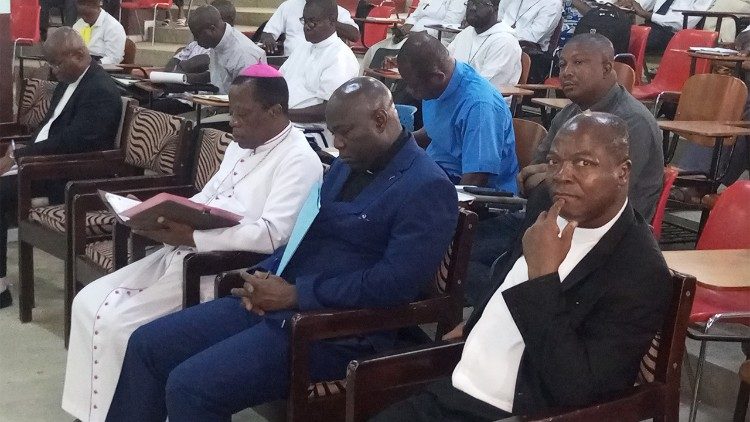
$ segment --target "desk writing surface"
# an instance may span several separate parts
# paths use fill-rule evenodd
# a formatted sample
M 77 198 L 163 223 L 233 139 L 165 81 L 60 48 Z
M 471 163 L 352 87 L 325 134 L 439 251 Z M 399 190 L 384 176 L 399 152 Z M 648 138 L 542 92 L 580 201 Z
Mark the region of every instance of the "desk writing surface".
M 750 249 L 738 249 L 734 250 L 698 250 L 676 251 L 664 251 L 663 255 L 670 269 L 695 276 L 700 284 L 708 288 L 750 288 Z
M 516 87 L 524 89 L 532 90 L 536 91 L 537 90 L 546 90 L 551 89 L 555 90 L 559 90 L 563 89 L 559 86 L 550 85 L 542 84 L 516 84 Z
M 659 120 L 657 122 L 660 129 L 683 134 L 697 135 L 701 135 L 709 137 L 724 137 L 724 145 L 728 146 L 734 143 L 733 137 L 746 135 L 750 135 L 750 128 L 726 125 L 719 122 L 711 121 L 671 121 Z M 701 144 L 707 146 L 713 146 L 713 141 L 709 144 Z
M 573 102 L 569 99 L 565 98 L 533 98 L 532 102 L 536 104 L 548 107 L 555 109 L 562 109 Z
M 522 88 L 512 85 L 502 85 L 498 87 L 499 92 L 504 96 L 529 96 L 534 94 L 534 91 L 532 90 Z
M 686 51 L 690 57 L 697 58 L 705 59 L 715 61 L 741 62 L 745 61 L 750 60 L 750 57 L 734 54 L 725 55 L 723 54 L 716 54 L 708 53 L 693 51 Z

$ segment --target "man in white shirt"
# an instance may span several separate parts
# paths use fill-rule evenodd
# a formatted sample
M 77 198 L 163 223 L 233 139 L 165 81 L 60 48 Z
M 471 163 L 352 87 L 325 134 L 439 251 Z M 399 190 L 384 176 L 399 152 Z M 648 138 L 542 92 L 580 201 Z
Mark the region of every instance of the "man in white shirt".
M 515 30 L 497 18 L 499 0 L 468 0 L 466 8 L 466 20 L 469 26 L 460 32 L 448 46 L 448 50 L 455 59 L 467 63 L 496 87 L 503 85 L 513 85 L 519 82 L 521 71 L 521 57 L 522 51 L 515 35 Z
M 316 155 L 309 147 L 302 133 L 291 125 L 287 111 L 288 87 L 279 72 L 267 65 L 258 64 L 242 72 L 230 89 L 231 124 L 235 141 L 229 145 L 218 171 L 208 182 L 201 192 L 191 198 L 196 202 L 223 209 L 244 216 L 239 225 L 223 229 L 196 230 L 186 225 L 163 220 L 163 228 L 139 233 L 166 245 L 154 253 L 88 285 L 77 295 L 73 303 L 71 333 L 62 408 L 82 421 L 104 421 L 119 377 L 122 361 L 130 334 L 138 327 L 161 316 L 177 311 L 182 307 L 183 259 L 187 253 L 223 250 L 245 250 L 268 254 L 287 242 L 300 209 L 314 183 L 318 183 L 322 176 L 322 166 Z M 201 297 L 211 299 L 213 276 L 202 277 Z
M 126 37 L 124 27 L 113 17 L 101 8 L 99 0 L 77 0 L 77 7 L 79 19 L 72 27 L 79 32 L 92 56 L 96 56 L 102 64 L 117 64 L 123 61 Z
M 284 48 L 284 55 L 289 56 L 298 46 L 303 45 L 306 41 L 304 34 L 303 25 L 299 19 L 302 17 L 305 0 L 286 0 L 278 7 L 266 24 L 260 39 L 269 53 L 276 49 L 276 42 L 281 35 L 285 33 Z M 357 42 L 360 37 L 359 29 L 348 11 L 341 6 L 337 6 L 337 13 L 336 30 L 338 35 L 344 39 L 351 42 Z
M 333 93 L 341 84 L 358 75 L 359 67 L 357 59 L 349 47 L 336 35 L 337 7 L 333 0 L 308 0 L 304 7 L 302 18 L 305 38 L 308 42 L 298 46 L 280 69 L 289 86 L 289 117 L 297 126 L 309 129 L 324 128 L 326 103 Z
M 398 43 L 411 32 L 426 31 L 433 36 L 437 36 L 437 30 L 426 28 L 426 25 L 449 25 L 457 27 L 461 24 L 464 19 L 466 8 L 466 2 L 463 0 L 422 0 L 419 4 L 414 12 L 410 14 L 403 26 L 393 28 L 394 38 L 394 42 Z
M 618 0 L 617 5 L 621 7 L 632 9 L 634 13 L 647 21 L 652 29 L 649 35 L 646 48 L 647 53 L 663 54 L 668 43 L 676 32 L 683 29 L 683 15 L 675 10 L 688 10 L 707 11 L 716 0 Z M 694 28 L 699 22 L 701 18 L 696 16 L 688 17 L 687 28 Z
M 446 335 L 445 339 L 465 338 L 462 356 L 451 377 L 430 385 L 425 391 L 391 407 L 376 417 L 375 421 L 497 420 L 512 414 L 532 415 L 557 409 L 584 406 L 633 386 L 641 360 L 661 324 L 671 298 L 668 268 L 646 222 L 632 209 L 627 198 L 630 167 L 627 124 L 612 114 L 591 112 L 575 116 L 559 131 L 549 154 L 548 181 L 556 203 L 547 211 L 541 211 L 519 241 L 516 248 L 499 274 L 497 286 L 474 311 L 467 321 Z
M 202 47 L 209 49 L 210 62 L 209 69 L 210 75 L 198 75 L 189 82 L 200 83 L 210 83 L 219 88 L 219 94 L 227 94 L 232 83 L 242 70 L 248 66 L 259 63 L 266 63 L 266 53 L 256 45 L 246 36 L 227 23 L 223 21 L 220 12 L 213 6 L 202 6 L 191 13 L 188 25 L 196 42 Z

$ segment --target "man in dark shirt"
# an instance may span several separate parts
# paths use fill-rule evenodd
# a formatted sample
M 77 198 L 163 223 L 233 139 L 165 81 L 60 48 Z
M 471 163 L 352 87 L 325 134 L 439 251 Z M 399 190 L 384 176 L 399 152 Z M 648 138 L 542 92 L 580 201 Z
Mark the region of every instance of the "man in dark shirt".
M 320 190 L 320 209 L 296 249 L 291 244 L 288 265 L 279 269 L 287 248 L 281 248 L 256 267 L 272 271 L 244 275 L 246 288 L 233 290 L 234 297 L 222 298 L 161 318 L 136 330 L 130 338 L 120 377 L 107 420 L 163 421 L 167 416 L 174 420 L 229 420 L 232 413 L 264 402 L 284 398 L 289 390 L 288 361 L 289 333 L 286 326 L 290 318 L 298 311 L 398 306 L 415 300 L 435 273 L 453 235 L 457 220 L 457 196 L 447 176 L 401 127 L 389 90 L 381 83 L 369 77 L 352 78 L 334 92 L 327 106 L 326 121 L 340 155 L 329 171 Z M 311 344 L 311 373 L 314 381 L 341 379 L 350 360 L 394 347 L 394 333 L 377 333 L 354 338 L 344 338 Z

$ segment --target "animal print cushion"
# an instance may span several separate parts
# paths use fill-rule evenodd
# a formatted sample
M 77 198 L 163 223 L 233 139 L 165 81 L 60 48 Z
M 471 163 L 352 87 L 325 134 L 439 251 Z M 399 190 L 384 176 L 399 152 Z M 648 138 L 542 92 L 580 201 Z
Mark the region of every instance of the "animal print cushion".
M 109 272 L 113 271 L 114 265 L 113 242 L 110 240 L 102 240 L 104 241 L 99 241 L 88 243 L 85 248 L 85 256 L 92 260 L 95 263 Z
M 179 142 L 179 135 L 183 119 L 178 117 L 135 106 L 133 117 L 126 136 L 126 152 L 125 161 L 131 165 L 161 174 L 174 174 L 176 153 Z
M 197 166 L 194 177 L 194 183 L 197 189 L 202 189 L 208 181 L 218 170 L 227 148 L 233 139 L 231 135 L 225 132 L 214 129 L 203 129 Z
M 316 383 L 309 386 L 308 391 L 308 399 L 318 398 L 340 394 L 345 394 L 346 390 L 346 380 L 338 380 L 334 381 L 329 381 Z
M 18 122 L 27 128 L 32 131 L 38 128 L 44 120 L 50 105 L 53 93 L 57 85 L 57 82 L 35 79 L 26 79 L 24 89 L 22 94 L 18 112 Z
M 64 234 L 66 221 L 65 204 L 56 205 L 32 208 L 29 215 L 29 220 L 37 222 L 44 226 Z M 86 218 L 86 236 L 93 236 L 103 235 L 112 233 L 115 220 L 114 216 L 107 211 L 95 211 L 87 213 Z
M 661 340 L 660 334 L 657 334 L 652 341 L 647 352 L 644 356 L 639 367 L 639 372 L 637 376 L 636 385 L 646 384 L 654 381 L 655 377 L 654 376 L 656 369 L 656 362 Z

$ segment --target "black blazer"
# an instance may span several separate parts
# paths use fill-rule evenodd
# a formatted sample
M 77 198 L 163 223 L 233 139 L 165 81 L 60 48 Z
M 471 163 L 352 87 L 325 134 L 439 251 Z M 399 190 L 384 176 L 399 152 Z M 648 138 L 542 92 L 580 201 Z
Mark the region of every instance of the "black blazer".
M 513 414 L 533 414 L 547 409 L 586 405 L 633 385 L 640 362 L 655 334 L 660 328 L 671 298 L 668 268 L 646 222 L 628 204 L 620 217 L 594 248 L 587 254 L 562 283 L 556 273 L 529 280 L 502 293 L 526 345 L 517 379 L 513 409 Z M 522 252 L 519 238 L 512 254 L 499 275 L 500 285 Z M 493 294 L 493 290 L 467 320 L 466 334 L 473 328 Z
M 59 83 L 54 91 L 49 110 L 43 122 L 31 137 L 32 142 L 26 147 L 16 151 L 16 157 L 24 156 L 81 153 L 112 149 L 119 125 L 122 111 L 122 103 L 119 90 L 110 76 L 98 65 L 93 61 L 58 118 L 52 123 L 47 140 L 37 143 L 33 142 L 39 132 L 52 116 L 65 91 L 69 84 Z

